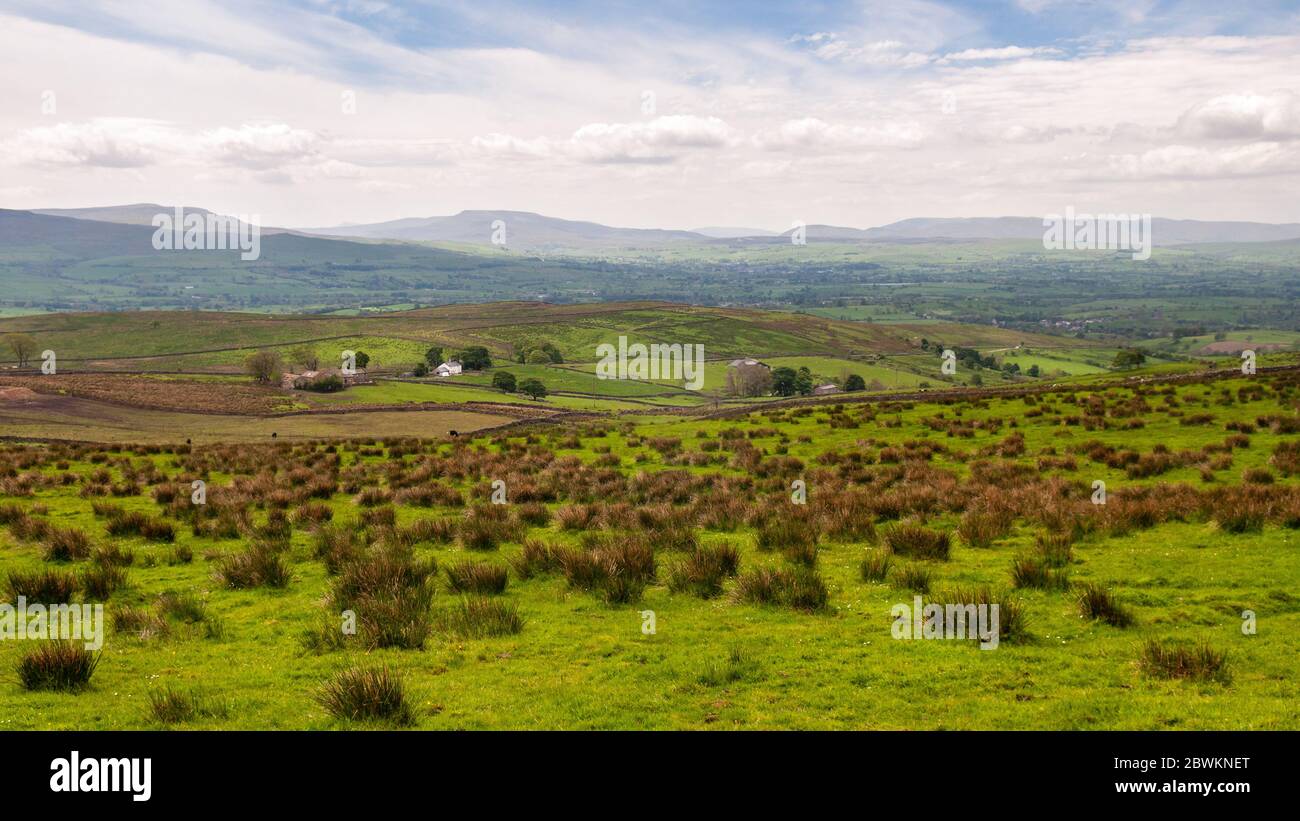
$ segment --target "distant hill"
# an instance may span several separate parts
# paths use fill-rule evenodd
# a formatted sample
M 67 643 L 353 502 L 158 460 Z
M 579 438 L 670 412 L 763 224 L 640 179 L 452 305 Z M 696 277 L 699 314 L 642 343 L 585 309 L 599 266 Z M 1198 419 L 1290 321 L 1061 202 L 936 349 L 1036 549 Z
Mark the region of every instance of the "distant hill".
M 506 248 L 522 250 L 556 250 L 593 248 L 644 247 L 709 241 L 709 236 L 689 231 L 650 229 L 618 228 L 591 222 L 560 219 L 524 211 L 468 210 L 454 215 L 399 219 L 380 223 L 299 229 L 302 233 L 325 236 L 431 242 L 445 242 L 491 245 L 494 233 L 493 223 L 499 220 L 505 224 Z
M 112 223 L 133 225 L 152 226 L 154 217 L 159 214 L 174 214 L 175 206 L 147 203 L 138 203 L 129 205 L 58 209 L 31 209 L 30 213 L 43 215 Z M 208 209 L 190 206 L 181 206 L 185 214 L 197 213 L 205 216 L 216 213 Z M 267 226 L 261 226 L 262 234 L 283 233 L 286 229 Z
M 913 218 L 866 230 L 864 238 L 868 241 L 939 239 L 1041 239 L 1044 229 L 1042 217 L 998 217 L 994 218 Z M 1271 224 L 1250 222 L 1177 220 L 1152 218 L 1152 234 L 1155 245 L 1219 242 L 1264 242 L 1300 238 L 1300 224 Z
M 33 252 L 43 251 L 57 258 L 87 259 L 97 257 L 126 256 L 154 252 L 150 241 L 154 230 L 147 226 L 79 219 L 35 213 L 0 209 L 0 253 L 11 254 L 23 249 Z
M 657 298 L 674 294 L 676 286 L 661 283 L 636 288 L 647 279 L 642 268 L 631 264 L 613 264 L 600 259 L 547 259 L 502 252 L 470 253 L 406 242 L 314 236 L 263 231 L 258 259 L 244 261 L 239 250 L 155 250 L 153 226 L 0 209 L 0 306 L 54 310 L 110 310 L 190 307 L 249 310 L 355 310 L 503 299 L 608 299 L 632 292 Z
M 778 232 L 761 229 L 739 227 L 710 226 L 690 230 L 694 233 L 716 239 L 728 239 L 752 237 L 777 236 Z

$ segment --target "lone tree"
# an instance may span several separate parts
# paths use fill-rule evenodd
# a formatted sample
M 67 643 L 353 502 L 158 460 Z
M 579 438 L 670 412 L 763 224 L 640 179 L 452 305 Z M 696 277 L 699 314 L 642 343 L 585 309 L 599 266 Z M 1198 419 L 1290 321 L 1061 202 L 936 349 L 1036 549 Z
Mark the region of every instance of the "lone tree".
M 367 368 L 371 358 L 365 352 L 359 351 L 355 355 L 355 365 L 358 370 L 364 370 Z
M 1120 369 L 1139 366 L 1145 363 L 1145 354 L 1142 350 L 1135 348 L 1120 348 L 1115 357 L 1113 363 L 1114 368 Z
M 516 391 L 517 387 L 517 381 L 515 375 L 509 372 L 503 371 L 498 371 L 493 375 L 492 384 L 493 387 L 507 393 L 512 393 Z
M 16 334 L 9 337 L 9 345 L 15 356 L 19 367 L 26 367 L 31 357 L 36 351 L 36 342 L 31 336 L 24 334 Z
M 277 381 L 283 369 L 283 360 L 278 352 L 267 350 L 261 350 L 247 357 L 244 364 L 246 372 L 253 377 L 258 384 L 270 384 Z
M 443 362 L 443 348 L 440 346 L 433 346 L 428 349 L 425 354 L 425 361 L 430 369 L 435 368 Z
M 866 386 L 864 378 L 857 374 L 850 374 L 845 380 L 843 388 L 844 392 L 855 392 L 865 390 Z
M 549 394 L 544 385 L 537 379 L 531 378 L 518 383 L 518 390 L 535 400 L 543 398 Z

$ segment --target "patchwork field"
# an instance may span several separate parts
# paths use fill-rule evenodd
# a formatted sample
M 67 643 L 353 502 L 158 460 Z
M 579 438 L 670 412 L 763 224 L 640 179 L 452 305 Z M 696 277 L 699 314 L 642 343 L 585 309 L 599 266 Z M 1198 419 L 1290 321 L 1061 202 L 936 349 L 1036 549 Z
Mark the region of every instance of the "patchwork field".
M 1023 397 L 771 406 L 734 418 L 638 415 L 463 435 L 484 419 L 440 419 L 423 435 L 384 432 L 385 421 L 418 413 L 337 414 L 351 430 L 284 425 L 332 425 L 328 415 L 277 418 L 282 439 L 233 446 L 215 443 L 237 429 L 209 428 L 183 445 L 184 414 L 122 417 L 120 445 L 0 444 L 0 561 L 5 597 L 104 602 L 110 615 L 104 647 L 84 687 L 28 689 L 12 674 L 0 687 L 0 720 L 5 728 L 216 728 L 931 728 L 1300 729 L 1300 695 L 1292 636 L 1300 626 L 1300 379 L 1287 371 L 1179 384 L 1068 389 Z M 896 640 L 890 610 L 919 594 L 928 602 L 997 602 L 1003 615 L 996 650 L 963 640 Z M 366 719 L 348 708 L 363 687 L 387 688 L 384 707 Z M 5 425 L 33 437 L 50 414 L 3 409 Z M 19 670 L 26 643 L 0 641 L 0 670 Z M 207 482 L 205 505 L 190 499 L 194 479 Z

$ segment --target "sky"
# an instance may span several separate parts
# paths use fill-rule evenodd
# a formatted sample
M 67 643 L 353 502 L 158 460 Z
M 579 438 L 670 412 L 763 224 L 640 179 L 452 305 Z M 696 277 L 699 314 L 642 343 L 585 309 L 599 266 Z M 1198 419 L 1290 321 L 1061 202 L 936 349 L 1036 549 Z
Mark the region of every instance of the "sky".
M 796 222 L 868 227 L 910 217 L 1037 216 L 1065 211 L 1148 214 L 1156 217 L 1300 223 L 1300 1 L 1102 0 L 903 0 L 843 2 L 419 2 L 303 0 L 280 2 L 0 0 L 0 209 L 82 207 L 147 202 L 204 207 L 285 227 L 324 226 L 456 213 L 465 209 L 511 209 L 632 227 L 740 226 L 783 231 Z

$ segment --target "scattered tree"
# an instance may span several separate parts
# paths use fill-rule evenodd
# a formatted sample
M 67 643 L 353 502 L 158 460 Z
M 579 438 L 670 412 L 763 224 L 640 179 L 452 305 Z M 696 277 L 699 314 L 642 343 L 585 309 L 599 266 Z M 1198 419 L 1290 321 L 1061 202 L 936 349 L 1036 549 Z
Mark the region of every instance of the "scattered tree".
M 283 370 L 283 361 L 281 356 L 278 352 L 269 350 L 262 350 L 248 356 L 244 364 L 246 372 L 259 384 L 271 384 L 278 381 Z
M 483 370 L 491 367 L 491 358 L 487 349 L 482 346 L 473 346 L 461 351 L 458 358 L 462 366 L 465 370 Z
M 517 387 L 517 381 L 515 375 L 506 371 L 498 371 L 493 374 L 492 382 L 492 386 L 497 389 L 507 393 L 512 393 L 516 391 Z
M 529 378 L 518 383 L 518 390 L 535 400 L 543 398 L 549 394 L 544 385 L 537 379 Z
M 429 366 L 424 362 L 419 362 L 414 366 L 413 373 L 414 377 L 426 377 L 429 373 Z
M 808 395 L 812 393 L 814 386 L 812 375 L 808 367 L 800 367 L 796 373 L 795 388 L 798 394 L 803 395 Z
M 29 335 L 20 333 L 9 336 L 9 345 L 17 360 L 19 367 L 26 367 L 30 359 L 36 350 L 36 341 Z
M 771 374 L 773 394 L 780 396 L 794 396 L 798 390 L 797 379 L 798 375 L 793 368 L 785 367 L 779 367 L 772 370 Z
M 1113 367 L 1119 369 L 1140 366 L 1145 363 L 1145 354 L 1142 350 L 1135 348 L 1120 348 L 1115 357 L 1113 363 Z
M 773 389 L 772 371 L 763 365 L 749 365 L 742 364 L 732 367 L 728 367 L 726 377 L 726 390 L 730 395 L 749 397 L 762 396 L 770 393 Z
M 290 354 L 292 362 L 298 364 L 305 370 L 313 371 L 319 369 L 319 357 L 316 351 L 308 346 L 301 346 L 294 349 Z
M 540 343 L 524 343 L 515 353 L 515 360 L 521 364 L 558 364 L 564 362 L 563 357 L 559 350 L 553 343 L 544 341 Z

